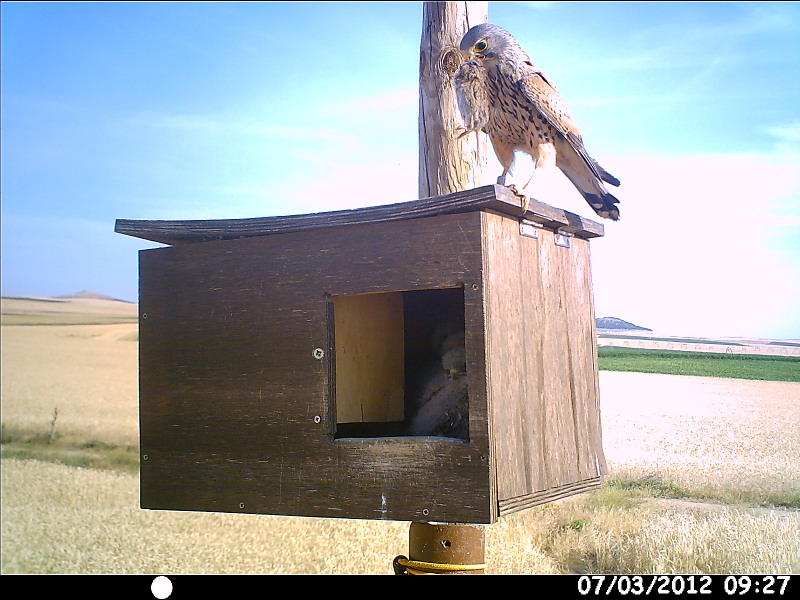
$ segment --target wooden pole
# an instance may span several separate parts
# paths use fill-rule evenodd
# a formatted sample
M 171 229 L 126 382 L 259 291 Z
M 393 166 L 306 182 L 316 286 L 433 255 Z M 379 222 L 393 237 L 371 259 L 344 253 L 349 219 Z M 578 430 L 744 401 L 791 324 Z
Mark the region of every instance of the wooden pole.
M 461 122 L 452 78 L 463 61 L 458 46 L 463 35 L 474 25 L 488 22 L 488 2 L 423 2 L 423 23 L 420 50 L 419 116 L 419 198 L 428 198 L 481 186 L 487 163 L 487 139 L 485 134 L 471 135 L 459 139 Z M 485 529 L 480 525 L 413 522 L 409 531 L 409 557 L 398 556 L 393 562 L 396 574 L 437 574 L 484 573 Z
M 423 2 L 423 24 L 420 51 L 419 138 L 419 198 L 426 198 L 482 186 L 487 163 L 487 136 L 482 133 L 458 138 L 462 123 L 458 109 L 452 78 L 462 61 L 458 48 L 460 40 L 470 27 L 488 21 L 488 2 Z

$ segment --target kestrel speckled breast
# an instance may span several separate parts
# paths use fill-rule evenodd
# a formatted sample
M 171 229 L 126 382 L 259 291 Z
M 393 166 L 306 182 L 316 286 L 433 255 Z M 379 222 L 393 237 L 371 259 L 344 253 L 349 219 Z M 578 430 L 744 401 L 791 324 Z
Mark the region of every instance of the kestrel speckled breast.
M 465 123 L 466 132 L 483 131 L 488 134 L 503 171 L 497 182 L 503 185 L 514 161 L 514 152 L 518 150 L 530 155 L 538 168 L 554 159 L 555 163 L 580 192 L 595 212 L 602 217 L 619 220 L 618 200 L 606 190 L 603 181 L 617 187 L 620 182 L 588 155 L 576 123 L 556 88 L 534 64 L 515 38 L 504 29 L 490 24 L 481 24 L 470 29 L 460 42 L 460 49 L 467 59 L 455 75 L 455 84 L 459 108 Z

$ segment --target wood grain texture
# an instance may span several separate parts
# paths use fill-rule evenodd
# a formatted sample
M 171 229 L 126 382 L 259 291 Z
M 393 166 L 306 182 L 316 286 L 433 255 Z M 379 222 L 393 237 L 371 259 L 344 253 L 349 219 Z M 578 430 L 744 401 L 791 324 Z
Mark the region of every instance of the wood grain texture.
M 144 508 L 473 523 L 489 523 L 506 514 L 597 486 L 606 469 L 602 450 L 589 242 L 575 235 L 568 249 L 555 244 L 555 231 L 543 225 L 536 238 L 520 235 L 520 220 L 502 211 L 482 209 L 423 218 L 369 220 L 299 230 L 147 250 L 140 252 L 140 385 L 141 501 Z M 337 426 L 336 359 L 336 298 L 395 298 L 389 311 L 423 332 L 403 332 L 396 342 L 407 369 L 429 336 L 437 314 L 464 311 L 469 399 L 469 441 L 394 435 L 391 426 L 366 435 Z M 353 339 L 365 339 L 375 322 L 355 323 Z M 383 310 L 354 305 L 354 320 Z M 385 313 L 377 322 L 392 321 Z
M 463 61 L 458 47 L 462 37 L 473 26 L 488 21 L 488 2 L 424 2 L 420 48 L 419 99 L 419 198 L 426 198 L 476 187 L 482 184 L 488 161 L 488 138 L 484 132 L 460 137 L 462 124 L 452 79 Z
M 240 219 L 200 220 L 140 220 L 118 219 L 115 225 L 115 232 L 168 245 L 179 245 L 220 240 L 244 238 L 359 224 L 400 221 L 441 215 L 480 211 L 487 209 L 514 217 L 521 217 L 521 199 L 503 186 L 491 185 L 435 197 L 373 207 L 298 215 Z M 603 224 L 531 199 L 525 218 L 553 229 L 559 229 L 586 239 L 602 236 L 604 232 Z
M 333 297 L 335 324 L 335 377 L 337 423 L 402 421 L 404 417 L 404 381 L 405 377 L 403 300 L 401 292 L 389 292 L 378 294 L 365 294 Z
M 479 212 L 408 221 L 352 226 L 147 250 L 140 252 L 140 376 L 141 506 L 146 508 L 383 519 L 489 523 L 497 518 L 488 465 L 489 449 L 483 350 L 482 274 Z M 330 378 L 329 306 L 330 296 L 439 288 L 463 288 L 470 401 L 470 443 L 438 438 L 334 438 L 336 416 Z M 317 347 L 327 349 L 321 360 L 313 355 Z
M 501 514 L 564 494 L 569 490 L 590 487 L 605 471 L 601 439 L 594 320 L 589 272 L 588 242 L 573 237 L 570 249 L 555 245 L 553 231 L 540 229 L 536 238 L 519 235 L 519 222 L 502 215 L 484 212 L 484 261 L 486 293 L 487 375 L 493 460 Z
M 555 488 L 549 488 L 541 491 L 523 495 L 518 497 L 504 498 L 500 500 L 499 507 L 499 511 L 501 516 L 515 513 L 529 508 L 569 497 L 581 493 L 597 489 L 602 486 L 602 478 L 598 477 L 591 479 L 585 479 L 572 484 L 568 484 Z

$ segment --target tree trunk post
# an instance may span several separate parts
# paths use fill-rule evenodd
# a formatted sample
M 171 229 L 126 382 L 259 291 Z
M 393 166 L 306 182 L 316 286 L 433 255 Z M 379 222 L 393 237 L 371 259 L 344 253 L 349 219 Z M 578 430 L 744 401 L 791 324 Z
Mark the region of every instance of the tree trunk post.
M 471 134 L 459 139 L 462 122 L 458 109 L 452 78 L 463 61 L 458 48 L 461 39 L 470 27 L 488 21 L 488 2 L 423 2 L 423 22 L 420 52 L 419 137 L 419 198 L 427 198 L 481 186 L 487 163 L 487 137 L 484 133 Z
M 463 61 L 458 46 L 463 35 L 474 25 L 488 22 L 488 2 L 423 2 L 423 22 L 420 53 L 419 114 L 419 198 L 438 196 L 481 186 L 487 163 L 487 136 L 482 133 L 459 138 L 461 121 L 452 79 Z M 392 565 L 396 574 L 459 574 L 484 572 L 485 531 L 482 525 L 412 522 L 409 531 L 409 557 L 397 556 Z

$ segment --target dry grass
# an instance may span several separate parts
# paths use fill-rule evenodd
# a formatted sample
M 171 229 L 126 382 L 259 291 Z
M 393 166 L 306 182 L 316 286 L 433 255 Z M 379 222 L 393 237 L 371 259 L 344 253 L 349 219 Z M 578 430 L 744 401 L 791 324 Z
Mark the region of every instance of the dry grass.
M 638 478 L 656 474 L 662 479 L 701 494 L 717 495 L 728 501 L 735 501 L 737 494 L 747 499 L 771 496 L 800 497 L 800 382 L 770 382 L 634 373 L 602 372 L 600 376 L 604 445 L 612 476 Z
M 88 469 L 81 469 L 33 461 L 2 461 L 3 500 L 2 507 L 2 573 L 388 573 L 393 556 L 404 551 L 408 524 L 265 516 L 149 511 L 138 510 L 138 477 Z
M 0 385 L 2 396 L 2 418 L 5 426 L 25 430 L 45 430 L 51 421 L 54 409 L 58 409 L 57 430 L 63 436 L 86 440 L 96 439 L 119 444 L 138 444 L 138 351 L 135 339 L 137 324 L 41 326 L 3 325 L 2 330 L 2 378 Z
M 495 548 L 490 544 L 487 558 L 494 572 L 503 573 L 690 573 L 798 572 L 800 565 L 800 514 L 773 511 L 757 514 L 744 510 L 724 507 L 710 511 L 704 508 L 674 507 L 650 500 L 623 507 L 594 502 L 602 492 L 530 510 L 503 520 L 492 526 L 492 535 L 486 539 L 495 541 Z
M 187 513 L 138 510 L 137 476 L 30 461 L 2 461 L 2 573 L 390 573 L 392 557 L 407 552 L 408 523 L 203 513 Z M 716 511 L 669 507 L 650 501 L 623 507 L 607 504 L 600 493 L 537 508 L 503 519 L 486 529 L 486 557 L 490 573 L 552 573 L 575 572 L 634 573 L 707 573 L 790 572 L 800 570 L 800 514 L 770 511 L 757 513 L 723 507 Z
M 727 503 L 718 505 L 663 502 L 642 488 L 627 490 L 615 486 L 510 516 L 487 528 L 486 537 L 489 573 L 605 572 L 610 573 L 695 573 L 800 572 L 800 511 L 757 510 L 751 507 L 776 494 L 800 498 L 800 384 L 603 372 L 601 376 L 604 445 L 613 478 L 662 482 Z M 392 557 L 407 552 L 408 523 L 219 514 L 140 511 L 137 475 L 34 461 L 2 460 L 2 573 L 390 573 Z M 106 325 L 2 326 L 2 413 L 4 425 L 47 435 L 56 406 L 58 438 L 128 444 L 137 441 L 137 356 L 135 324 Z

